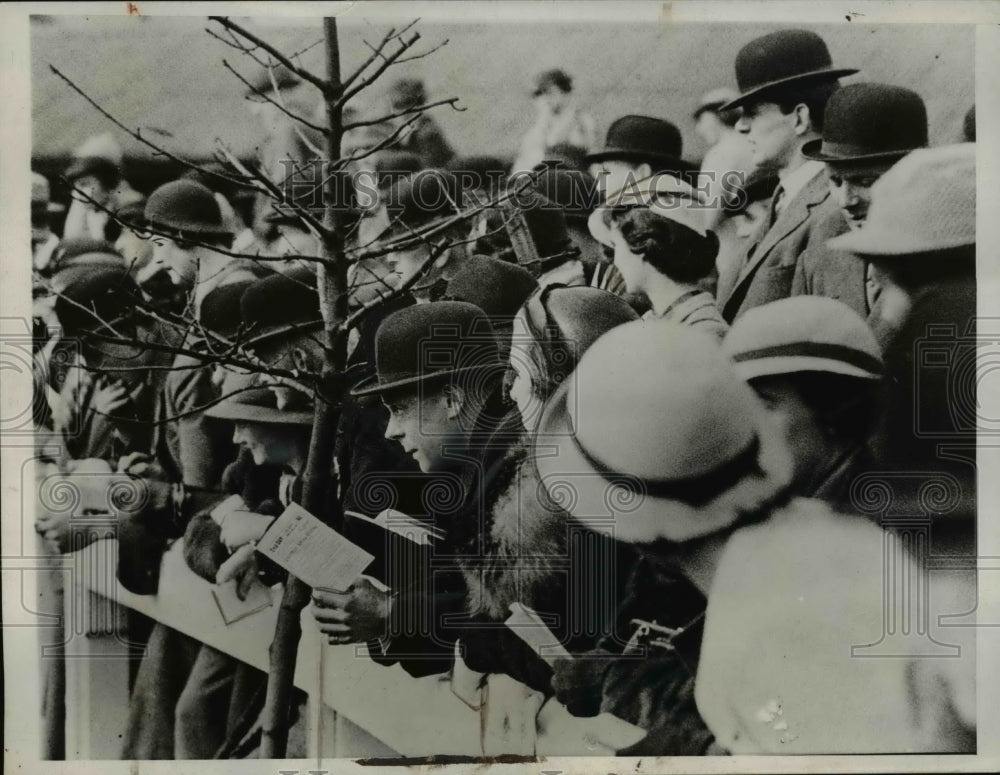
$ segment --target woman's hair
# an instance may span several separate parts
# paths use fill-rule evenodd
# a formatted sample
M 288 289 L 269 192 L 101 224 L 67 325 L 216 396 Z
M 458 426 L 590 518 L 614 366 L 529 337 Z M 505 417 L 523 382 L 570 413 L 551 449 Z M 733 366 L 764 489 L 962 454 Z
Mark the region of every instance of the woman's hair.
M 718 238 L 711 230 L 703 236 L 684 225 L 643 208 L 614 208 L 605 213 L 605 222 L 609 227 L 613 224 L 617 227 L 631 250 L 653 266 L 658 271 L 676 282 L 694 283 L 712 273 L 719 248 Z

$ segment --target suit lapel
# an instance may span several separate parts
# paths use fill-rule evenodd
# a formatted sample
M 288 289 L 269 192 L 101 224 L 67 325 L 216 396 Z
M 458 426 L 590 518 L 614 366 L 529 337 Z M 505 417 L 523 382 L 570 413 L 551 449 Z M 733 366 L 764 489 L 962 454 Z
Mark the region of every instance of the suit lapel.
M 727 303 L 744 285 L 748 284 L 759 267 L 778 243 L 801 226 L 808 218 L 813 208 L 824 201 L 829 194 L 827 179 L 824 174 L 818 174 L 808 183 L 806 187 L 790 200 L 770 229 L 763 231 L 766 227 L 766 222 L 762 229 L 763 235 L 759 232 L 753 243 L 748 249 L 747 256 L 727 298 Z

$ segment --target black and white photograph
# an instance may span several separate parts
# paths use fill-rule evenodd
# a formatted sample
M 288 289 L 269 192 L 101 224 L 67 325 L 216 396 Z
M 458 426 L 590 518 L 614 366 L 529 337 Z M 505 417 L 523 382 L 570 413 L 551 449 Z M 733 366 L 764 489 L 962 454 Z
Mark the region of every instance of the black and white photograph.
M 5 767 L 12 772 L 321 773 L 900 772 L 987 772 L 1000 770 L 1000 443 L 1000 195 L 1000 3 L 551 2 L 173 3 L 3 4 L 0 149 L 0 424 Z

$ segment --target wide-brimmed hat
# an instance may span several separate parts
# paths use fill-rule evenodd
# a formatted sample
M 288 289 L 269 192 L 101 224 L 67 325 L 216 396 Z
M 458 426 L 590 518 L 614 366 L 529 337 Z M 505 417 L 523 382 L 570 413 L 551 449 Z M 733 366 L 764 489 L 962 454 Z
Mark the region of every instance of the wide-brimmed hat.
M 248 284 L 241 296 L 239 304 L 241 320 L 246 334 L 244 346 L 252 348 L 265 342 L 273 343 L 274 339 L 289 338 L 311 332 L 316 333 L 322 330 L 324 323 L 321 315 L 316 273 L 311 267 L 299 266 L 280 274 L 273 274 Z
M 278 409 L 276 394 L 264 386 L 238 391 L 205 410 L 205 415 L 213 418 L 237 422 L 244 422 L 289 425 L 312 426 L 314 419 L 314 411 L 307 407 L 296 409 Z
M 826 242 L 831 249 L 875 256 L 893 256 L 938 251 L 974 245 L 976 241 L 976 144 L 964 143 L 955 145 L 916 150 L 905 156 L 877 180 L 871 190 L 871 202 L 867 219 L 862 229 L 846 233 Z
M 900 87 L 875 83 L 858 83 L 843 87 L 831 96 L 825 109 L 822 138 L 808 142 L 802 147 L 802 154 L 807 158 L 830 163 L 862 161 L 878 161 L 898 159 L 914 149 L 926 147 L 928 143 L 927 113 L 924 101 L 913 91 Z
M 196 181 L 182 179 L 169 182 L 154 190 L 146 202 L 144 214 L 148 226 L 155 231 L 176 235 L 180 237 L 209 238 L 227 236 L 232 237 L 232 232 L 223 220 L 221 209 L 211 190 Z
M 611 329 L 584 353 L 577 368 L 550 399 L 543 412 L 534 449 L 542 486 L 554 503 L 585 524 L 592 521 L 605 526 L 614 518 L 614 537 L 627 542 L 650 543 L 662 538 L 679 543 L 727 528 L 744 514 L 756 512 L 781 493 L 791 480 L 792 462 L 788 448 L 753 390 L 738 377 L 713 337 L 664 319 L 634 321 Z
M 699 101 L 698 105 L 692 115 L 692 117 L 696 122 L 703 113 L 707 112 L 720 113 L 723 107 L 737 98 L 738 94 L 732 89 L 725 87 L 721 87 L 712 90 L 704 94 Z
M 658 170 L 672 170 L 683 173 L 697 171 L 697 166 L 682 159 L 683 144 L 680 130 L 671 122 L 658 118 L 636 115 L 627 115 L 613 122 L 607 132 L 604 148 L 596 152 L 587 155 L 585 160 L 589 165 L 606 160 L 621 160 L 638 163 L 647 162 Z
M 721 106 L 719 110 L 729 110 L 768 96 L 777 91 L 833 81 L 858 72 L 856 68 L 834 68 L 827 46 L 821 37 L 813 32 L 805 30 L 781 30 L 760 37 L 750 42 L 739 51 L 735 63 L 736 78 L 741 94 L 735 99 Z
M 461 267 L 449 281 L 446 294 L 449 299 L 473 304 L 485 312 L 496 326 L 496 318 L 512 318 L 524 302 L 538 287 L 538 283 L 529 271 L 515 264 L 497 258 L 476 254 L 464 260 Z
M 494 330 L 484 312 L 474 305 L 456 301 L 441 301 L 408 307 L 393 313 L 378 328 L 375 341 L 376 375 L 350 391 L 353 396 L 373 395 L 408 387 L 414 388 L 421 383 L 440 380 L 461 374 L 499 374 L 503 369 Z
M 621 189 L 608 196 L 607 201 L 595 210 L 588 219 L 588 227 L 592 236 L 606 246 L 612 246 L 612 231 L 605 221 L 605 213 L 620 208 L 645 208 L 657 215 L 673 221 L 692 230 L 702 237 L 706 236 L 704 198 L 701 192 L 676 177 L 666 174 L 658 174 L 642 180 L 628 183 Z
M 723 350 L 736 363 L 736 370 L 743 379 L 749 380 L 761 377 L 803 372 L 823 372 L 874 380 L 880 379 L 883 371 L 883 363 L 879 346 L 868 324 L 852 309 L 838 300 L 816 296 L 798 296 L 780 300 L 751 309 L 737 319 L 723 341 Z

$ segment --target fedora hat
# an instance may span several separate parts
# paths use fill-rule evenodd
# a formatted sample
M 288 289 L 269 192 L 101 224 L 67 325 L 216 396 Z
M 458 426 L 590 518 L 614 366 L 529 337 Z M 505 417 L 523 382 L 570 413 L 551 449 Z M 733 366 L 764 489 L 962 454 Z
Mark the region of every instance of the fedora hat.
M 749 310 L 737 319 L 723 341 L 723 350 L 736 364 L 737 373 L 745 380 L 799 372 L 823 372 L 874 380 L 880 379 L 883 371 L 883 363 L 879 346 L 868 324 L 852 309 L 838 300 L 817 296 L 797 296 L 780 300 Z
M 805 30 L 781 30 L 760 37 L 745 45 L 738 53 L 735 63 L 736 78 L 741 95 L 721 106 L 719 110 L 729 110 L 763 98 L 775 92 L 791 87 L 797 87 L 831 81 L 859 72 L 853 68 L 834 68 L 827 46 L 821 37 L 813 32 Z
M 906 155 L 876 181 L 871 190 L 871 203 L 867 219 L 862 229 L 849 232 L 828 241 L 827 246 L 835 250 L 875 256 L 895 256 L 944 250 L 974 245 L 976 241 L 976 144 L 964 143 L 927 149 L 918 149 Z
M 460 213 L 465 202 L 458 180 L 451 172 L 437 169 L 424 169 L 409 177 L 400 178 L 391 188 L 387 196 L 386 208 L 391 224 L 378 238 L 382 242 L 398 240 L 428 231 Z
M 474 304 L 491 318 L 512 318 L 524 302 L 538 287 L 537 281 L 526 269 L 510 262 L 489 256 L 473 255 L 464 261 L 461 267 L 448 283 L 446 295 L 449 299 Z
M 376 332 L 375 345 L 376 374 L 356 387 L 350 394 L 355 397 L 380 394 L 401 388 L 414 387 L 421 383 L 440 380 L 459 374 L 501 372 L 504 367 L 501 361 L 493 327 L 481 309 L 469 303 L 454 301 L 441 301 L 407 307 L 394 313 L 385 319 Z
M 786 488 L 791 478 L 791 455 L 755 392 L 737 376 L 715 338 L 667 320 L 638 320 L 611 328 L 584 353 L 576 369 L 551 397 L 543 412 L 533 450 L 542 485 L 551 500 L 585 524 L 593 520 L 604 525 L 613 517 L 615 537 L 626 542 L 649 543 L 663 538 L 678 543 L 725 529 L 746 513 L 757 512 Z
M 659 118 L 635 115 L 628 115 L 615 120 L 608 129 L 604 148 L 585 157 L 586 164 L 592 164 L 607 160 L 620 160 L 638 163 L 646 162 L 660 170 L 673 170 L 677 172 L 688 172 L 697 171 L 697 166 L 682 159 L 682 139 L 680 131 L 673 123 Z
M 298 409 L 278 409 L 276 394 L 266 387 L 255 387 L 232 394 L 204 411 L 206 416 L 227 421 L 306 426 L 312 426 L 314 419 L 314 410 L 305 406 Z
M 187 235 L 194 237 L 211 237 L 233 236 L 230 230 L 224 223 L 220 207 L 211 190 L 202 184 L 192 180 L 181 179 L 169 182 L 154 190 L 147 200 L 144 210 L 144 218 L 151 229 L 183 237 Z
M 707 235 L 705 224 L 703 197 L 701 192 L 679 179 L 667 174 L 658 174 L 642 180 L 628 183 L 625 187 L 611 194 L 605 203 L 594 211 L 589 218 L 588 227 L 592 236 L 604 245 L 612 246 L 612 232 L 605 219 L 607 211 L 622 208 L 645 208 L 657 215 L 685 226 L 703 237 Z
M 307 332 L 317 332 L 325 326 L 321 315 L 316 273 L 311 268 L 298 266 L 283 274 L 276 273 L 250 283 L 246 287 L 239 300 L 239 313 L 247 335 L 243 346 L 251 348 L 266 341 L 270 342 L 277 338 L 290 337 Z
M 896 160 L 916 148 L 926 147 L 928 143 L 927 109 L 919 95 L 909 89 L 877 83 L 859 83 L 845 86 L 831 96 L 826 105 L 822 138 L 808 142 L 802 147 L 802 154 L 807 158 L 830 163 L 860 161 Z

